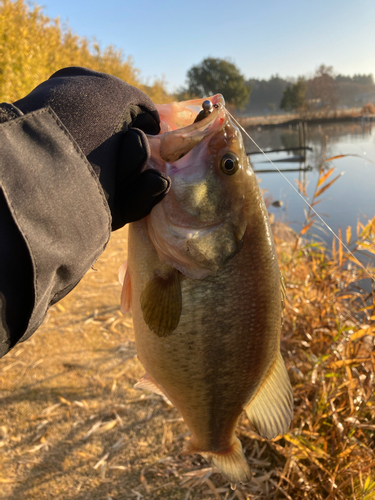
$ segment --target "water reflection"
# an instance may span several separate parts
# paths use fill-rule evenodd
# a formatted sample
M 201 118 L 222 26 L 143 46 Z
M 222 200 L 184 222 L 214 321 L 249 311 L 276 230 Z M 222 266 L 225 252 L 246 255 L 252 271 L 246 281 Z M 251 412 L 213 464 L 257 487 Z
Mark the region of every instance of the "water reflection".
M 306 132 L 306 145 L 312 147 L 312 151 L 306 151 L 306 165 L 312 167 L 312 171 L 303 174 L 306 183 L 308 196 L 312 196 L 318 177 L 319 170 L 326 147 L 326 158 L 338 155 L 359 155 L 359 157 L 348 156 L 331 162 L 326 167 L 335 167 L 337 174 L 344 171 L 345 175 L 322 195 L 322 201 L 315 208 L 336 233 L 339 227 L 345 229 L 349 224 L 355 230 L 358 218 L 364 222 L 375 215 L 375 127 L 370 123 L 351 122 L 308 126 Z M 278 172 L 266 173 L 257 174 L 261 181 L 261 187 L 266 190 L 271 201 L 282 200 L 283 208 L 269 207 L 276 219 L 289 223 L 298 233 L 304 224 L 306 206 Z M 300 146 L 300 132 L 296 126 L 285 127 L 252 129 L 248 132 L 263 150 L 277 149 L 288 149 Z M 325 240 L 329 245 L 333 236 L 318 225 L 310 232 L 310 236 Z M 250 159 L 255 169 L 273 168 L 270 164 L 264 163 L 265 159 L 262 155 L 251 155 Z M 293 185 L 297 187 L 296 179 L 302 180 L 298 172 L 286 172 L 285 175 Z M 281 170 L 298 168 L 299 163 L 275 163 Z M 271 160 L 287 158 L 288 154 L 284 152 L 269 154 Z M 246 152 L 253 152 L 257 149 L 250 140 L 245 137 Z

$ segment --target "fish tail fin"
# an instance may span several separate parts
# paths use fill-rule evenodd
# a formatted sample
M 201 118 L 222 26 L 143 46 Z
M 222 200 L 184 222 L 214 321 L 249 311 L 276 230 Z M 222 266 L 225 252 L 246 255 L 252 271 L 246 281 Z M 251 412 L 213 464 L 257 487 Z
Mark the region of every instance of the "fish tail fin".
M 250 421 L 261 435 L 268 438 L 273 438 L 280 434 L 284 434 L 290 425 L 293 413 L 293 396 L 292 389 L 287 371 L 282 357 L 279 351 L 276 361 L 265 378 L 257 392 L 245 408 L 244 408 Z
M 243 452 L 241 443 L 237 437 L 235 437 L 234 442 L 227 450 L 219 452 L 213 452 L 201 451 L 195 447 L 192 441 L 188 443 L 183 452 L 184 454 L 197 453 L 201 454 L 205 458 L 211 461 L 225 478 L 232 483 L 246 483 L 250 481 L 252 476 L 248 463 Z

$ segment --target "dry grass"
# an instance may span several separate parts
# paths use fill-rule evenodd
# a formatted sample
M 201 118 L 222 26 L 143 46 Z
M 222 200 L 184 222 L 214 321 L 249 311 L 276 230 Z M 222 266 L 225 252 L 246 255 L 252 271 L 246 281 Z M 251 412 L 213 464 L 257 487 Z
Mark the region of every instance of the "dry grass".
M 193 500 L 304 499 L 315 500 L 341 499 L 368 500 L 375 497 L 375 465 L 374 458 L 375 416 L 374 381 L 375 359 L 374 351 L 375 319 L 374 295 L 366 293 L 358 286 L 365 273 L 351 263 L 342 248 L 333 255 L 320 246 L 305 245 L 279 228 L 275 235 L 281 265 L 287 285 L 287 299 L 283 329 L 282 350 L 294 388 L 295 404 L 294 418 L 288 435 L 271 440 L 263 439 L 251 431 L 245 416 L 240 423 L 238 432 L 254 474 L 251 483 L 233 490 L 210 465 L 198 456 L 185 457 L 180 454 L 188 432 L 179 414 L 159 397 L 134 390 L 133 385 L 143 373 L 136 355 L 130 316 L 123 316 L 119 311 L 120 286 L 117 282 L 117 269 L 126 257 L 126 229 L 115 233 L 105 253 L 74 291 L 51 310 L 43 326 L 26 342 L 18 346 L 0 361 L 0 499 L 5 500 L 87 500 L 158 499 Z M 374 240 L 375 225 L 374 221 L 359 229 L 357 249 L 363 249 Z
M 362 114 L 367 115 L 367 114 L 374 115 L 375 115 L 375 106 L 373 103 L 369 102 L 370 103 L 365 104 L 361 110 Z

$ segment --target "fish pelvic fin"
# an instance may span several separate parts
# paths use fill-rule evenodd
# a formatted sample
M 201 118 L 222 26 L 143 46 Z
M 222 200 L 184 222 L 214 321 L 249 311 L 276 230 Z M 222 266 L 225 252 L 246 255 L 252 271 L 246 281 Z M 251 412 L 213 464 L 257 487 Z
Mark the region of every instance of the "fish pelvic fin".
M 189 442 L 183 451 L 183 454 L 187 454 L 198 453 L 208 460 L 209 460 L 214 464 L 225 479 L 232 483 L 246 483 L 250 481 L 252 476 L 250 468 L 243 452 L 241 443 L 236 436 L 232 445 L 226 451 L 214 452 L 201 451 L 195 447 L 193 443 Z
M 284 434 L 287 430 L 292 419 L 293 413 L 293 396 L 292 389 L 288 374 L 282 357 L 279 351 L 275 362 L 264 379 L 254 396 L 244 409 L 250 421 L 255 427 L 259 434 L 267 438 L 273 438 L 280 434 Z
M 179 273 L 176 269 L 171 268 L 167 276 L 160 276 L 156 272 L 147 284 L 141 295 L 141 307 L 145 323 L 158 337 L 165 337 L 171 334 L 177 327 L 180 319 L 182 308 L 182 299 Z

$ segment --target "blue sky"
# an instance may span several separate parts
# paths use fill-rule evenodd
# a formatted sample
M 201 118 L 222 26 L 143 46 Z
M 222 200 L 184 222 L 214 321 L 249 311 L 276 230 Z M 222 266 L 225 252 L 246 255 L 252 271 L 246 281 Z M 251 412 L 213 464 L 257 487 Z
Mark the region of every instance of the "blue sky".
M 276 73 L 283 77 L 296 77 L 300 75 L 311 75 L 320 64 L 332 65 L 337 73 L 347 74 L 362 73 L 375 73 L 375 0 L 205 0 L 176 1 L 168 0 L 43 0 L 36 2 L 44 6 L 44 14 L 54 18 L 59 16 L 62 23 L 66 22 L 77 35 L 96 39 L 103 48 L 110 44 L 123 49 L 125 57 L 132 56 L 136 68 L 140 69 L 143 80 L 164 76 L 168 90 L 172 91 L 185 83 L 187 69 L 208 57 L 228 58 L 237 65 L 246 78 L 268 78 Z

